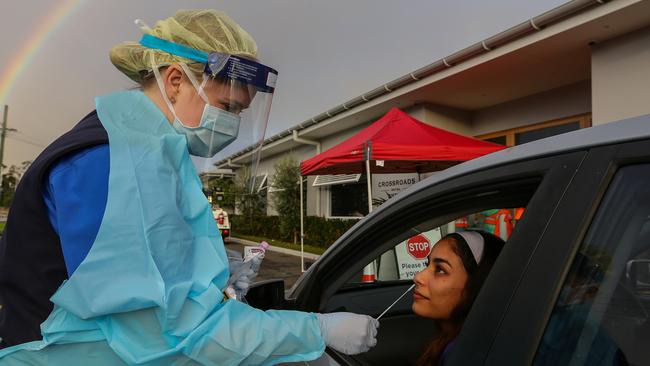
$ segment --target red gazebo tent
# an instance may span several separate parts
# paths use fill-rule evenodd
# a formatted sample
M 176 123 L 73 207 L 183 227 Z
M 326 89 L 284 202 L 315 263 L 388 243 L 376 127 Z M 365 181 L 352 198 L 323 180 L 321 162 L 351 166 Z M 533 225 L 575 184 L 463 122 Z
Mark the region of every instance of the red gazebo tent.
M 367 173 L 369 210 L 372 211 L 371 182 L 371 174 L 416 172 L 421 173 L 441 170 L 464 161 L 470 160 L 505 148 L 504 146 L 453 133 L 421 122 L 397 108 L 392 108 L 389 112 L 372 124 L 347 140 L 312 158 L 301 162 L 301 175 L 363 174 Z M 301 206 L 301 244 L 304 235 L 303 228 L 302 208 Z M 301 181 L 301 202 L 302 207 L 302 180 Z
M 384 161 L 383 166 L 375 164 L 370 167 L 372 173 L 428 172 L 440 170 L 463 161 L 469 160 L 505 148 L 504 146 L 453 133 L 421 122 L 397 108 L 393 108 L 381 118 L 349 139 L 322 153 L 301 163 L 301 175 L 349 174 L 365 172 L 369 161 Z

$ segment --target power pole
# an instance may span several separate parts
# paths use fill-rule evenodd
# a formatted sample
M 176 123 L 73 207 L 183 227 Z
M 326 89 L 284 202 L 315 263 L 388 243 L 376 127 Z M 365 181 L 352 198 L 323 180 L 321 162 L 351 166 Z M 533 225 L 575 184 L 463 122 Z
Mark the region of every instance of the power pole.
M 0 134 L 0 200 L 2 197 L 2 184 L 3 176 L 2 172 L 5 141 L 7 130 L 8 105 L 4 104 L 4 109 L 2 127 Z

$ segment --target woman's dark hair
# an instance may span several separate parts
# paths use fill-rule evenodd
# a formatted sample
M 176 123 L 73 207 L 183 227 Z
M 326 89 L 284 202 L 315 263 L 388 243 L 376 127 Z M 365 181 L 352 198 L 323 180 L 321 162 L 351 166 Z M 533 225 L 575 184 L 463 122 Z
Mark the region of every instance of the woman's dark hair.
M 450 320 L 451 327 L 440 328 L 440 332 L 429 345 L 423 354 L 421 355 L 416 364 L 421 366 L 426 365 L 437 365 L 447 344 L 455 339 L 460 332 L 465 319 L 469 312 L 471 307 L 497 258 L 504 244 L 502 239 L 494 235 L 480 231 L 474 231 L 482 236 L 484 240 L 484 249 L 480 264 L 476 262 L 468 244 L 462 236 L 456 233 L 449 234 L 441 239 L 451 239 L 452 247 L 452 251 L 459 256 L 468 275 L 467 281 L 465 285 L 461 302 L 457 306 L 452 312 Z

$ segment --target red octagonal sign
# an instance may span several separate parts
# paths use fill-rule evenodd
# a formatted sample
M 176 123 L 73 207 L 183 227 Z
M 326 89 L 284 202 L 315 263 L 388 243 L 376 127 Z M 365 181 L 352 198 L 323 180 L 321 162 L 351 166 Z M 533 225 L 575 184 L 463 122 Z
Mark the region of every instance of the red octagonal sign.
M 425 259 L 429 254 L 431 250 L 431 244 L 429 240 L 425 236 L 420 234 L 415 236 L 411 238 L 407 241 L 407 251 L 410 255 L 416 259 Z

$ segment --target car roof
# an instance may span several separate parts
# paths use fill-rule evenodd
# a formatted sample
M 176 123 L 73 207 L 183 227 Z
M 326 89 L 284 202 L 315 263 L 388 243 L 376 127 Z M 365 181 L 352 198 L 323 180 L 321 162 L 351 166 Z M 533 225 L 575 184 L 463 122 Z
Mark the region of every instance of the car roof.
M 554 155 L 571 151 L 582 150 L 597 146 L 613 144 L 643 139 L 650 138 L 650 114 L 574 131 L 534 141 L 499 151 L 459 164 L 438 172 L 403 191 L 388 201 L 379 209 L 372 212 L 369 216 L 374 215 L 408 195 L 413 194 L 425 188 L 456 177 L 504 164 L 545 156 Z

